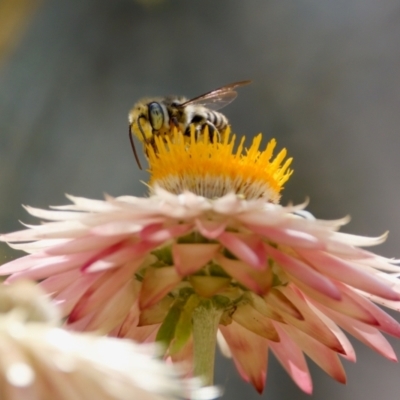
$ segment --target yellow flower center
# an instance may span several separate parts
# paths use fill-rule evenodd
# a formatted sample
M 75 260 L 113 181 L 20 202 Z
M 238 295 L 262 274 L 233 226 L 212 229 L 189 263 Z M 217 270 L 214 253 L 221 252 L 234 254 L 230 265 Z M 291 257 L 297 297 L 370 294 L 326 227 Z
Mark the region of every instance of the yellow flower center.
M 273 152 L 276 145 L 275 139 L 270 140 L 264 151 L 259 150 L 262 139 L 262 134 L 256 135 L 249 149 L 244 149 L 244 136 L 240 142 L 238 148 L 234 150 L 236 137 L 230 133 L 229 127 L 222 134 L 222 139 L 218 141 L 215 135 L 212 142 L 209 138 L 207 127 L 199 139 L 193 127 L 190 137 L 183 136 L 181 132 L 174 130 L 170 136 L 156 136 L 154 145 L 148 145 L 146 149 L 149 161 L 151 178 L 149 183 L 150 187 L 159 186 L 170 192 L 177 194 L 187 191 L 209 198 L 217 198 L 232 192 L 247 199 L 263 198 L 269 201 L 277 202 L 284 184 L 289 178 L 293 171 L 289 168 L 293 158 L 286 159 L 286 149 L 282 149 L 274 159 Z

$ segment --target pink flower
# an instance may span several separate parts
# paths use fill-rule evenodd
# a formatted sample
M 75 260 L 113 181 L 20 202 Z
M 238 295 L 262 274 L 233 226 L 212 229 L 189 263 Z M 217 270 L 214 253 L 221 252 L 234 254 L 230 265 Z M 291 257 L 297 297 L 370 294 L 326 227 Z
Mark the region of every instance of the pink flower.
M 264 389 L 269 349 L 273 353 L 298 386 L 307 393 L 312 393 L 312 384 L 304 353 L 333 378 L 344 384 L 346 377 L 339 356 L 355 362 L 355 353 L 344 332 L 349 333 L 390 360 L 397 360 L 393 350 L 381 332 L 400 337 L 400 325 L 375 303 L 395 309 L 400 307 L 399 268 L 395 262 L 360 248 L 381 243 L 386 237 L 369 238 L 337 232 L 347 219 L 332 221 L 318 220 L 304 210 L 305 205 L 283 207 L 277 203 L 280 190 L 291 174 L 284 150 L 272 161 L 273 140 L 263 152 L 258 149 L 262 137 L 257 137 L 245 156 L 239 150 L 235 152 L 227 134 L 223 142 L 195 141 L 193 134 L 190 143 L 155 138 L 159 153 L 149 148 L 152 194 L 149 198 L 124 197 L 93 200 L 68 196 L 73 204 L 44 210 L 27 207 L 28 213 L 50 222 L 0 237 L 12 246 L 30 254 L 0 267 L 0 274 L 8 276 L 6 283 L 28 278 L 40 281 L 40 285 L 60 306 L 68 328 L 83 331 L 95 331 L 121 338 L 131 338 L 140 342 L 160 341 L 164 344 L 165 356 L 177 361 L 194 362 L 194 374 L 213 371 L 208 359 L 201 360 L 203 346 L 214 345 L 211 338 L 207 344 L 199 344 L 204 335 L 198 333 L 203 328 L 215 336 L 213 322 L 203 317 L 202 323 L 196 322 L 203 311 L 211 310 L 215 328 L 219 327 L 219 341 L 226 354 L 232 356 L 240 374 L 260 392 Z
M 338 355 L 355 362 L 355 354 L 342 329 L 348 332 L 389 359 L 396 360 L 394 352 L 380 331 L 400 337 L 400 325 L 373 303 L 376 302 L 392 308 L 400 307 L 400 290 L 396 274 L 400 270 L 393 262 L 357 247 L 381 243 L 384 237 L 374 239 L 340 233 L 336 230 L 347 220 L 323 221 L 314 219 L 299 206 L 284 207 L 261 200 L 243 200 L 232 194 L 213 200 L 187 193 L 175 195 L 156 188 L 154 195 L 147 199 L 131 197 L 109 198 L 103 201 L 69 197 L 73 204 L 48 211 L 26 207 L 30 214 L 52 222 L 2 236 L 14 247 L 32 253 L 0 267 L 0 274 L 9 275 L 7 282 L 28 278 L 40 281 L 39 285 L 52 296 L 60 306 L 70 328 L 85 331 L 96 331 L 143 342 L 154 340 L 161 324 L 170 318 L 176 308 L 180 317 L 191 298 L 213 298 L 224 308 L 219 328 L 241 375 L 262 392 L 265 380 L 268 348 L 272 351 L 297 384 L 308 393 L 313 389 L 303 352 L 311 358 L 334 379 L 345 383 L 345 374 Z M 191 335 L 189 331 L 183 339 L 175 331 L 169 339 L 169 355 L 176 360 L 191 359 Z M 173 327 L 179 325 L 177 317 Z

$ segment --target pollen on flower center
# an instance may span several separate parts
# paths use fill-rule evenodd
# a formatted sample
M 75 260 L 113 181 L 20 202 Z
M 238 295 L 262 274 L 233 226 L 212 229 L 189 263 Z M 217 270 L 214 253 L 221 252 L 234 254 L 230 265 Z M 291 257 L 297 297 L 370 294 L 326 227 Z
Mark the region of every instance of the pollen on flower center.
M 193 128 L 190 137 L 186 137 L 175 129 L 171 136 L 157 136 L 153 145 L 148 145 L 147 150 L 149 161 L 151 178 L 149 184 L 150 188 L 157 186 L 175 194 L 179 194 L 188 191 L 207 198 L 218 198 L 229 193 L 234 193 L 248 199 L 263 198 L 272 202 L 278 202 L 283 185 L 289 178 L 293 171 L 289 168 L 293 158 L 286 159 L 286 149 L 282 149 L 274 159 L 273 152 L 276 145 L 275 139 L 271 140 L 263 151 L 259 150 L 262 139 L 262 134 L 256 135 L 249 149 L 244 149 L 244 136 L 235 151 L 235 135 L 231 135 L 229 127 L 223 132 L 222 141 L 210 140 L 206 130 L 201 138 L 197 138 Z

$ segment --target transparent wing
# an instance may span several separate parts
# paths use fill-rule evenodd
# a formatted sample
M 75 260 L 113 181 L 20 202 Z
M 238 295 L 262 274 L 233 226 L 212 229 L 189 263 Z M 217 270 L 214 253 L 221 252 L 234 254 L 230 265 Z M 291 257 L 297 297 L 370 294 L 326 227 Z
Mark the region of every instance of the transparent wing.
M 233 101 L 237 96 L 237 92 L 233 89 L 252 83 L 248 80 L 233 83 L 211 91 L 201 95 L 189 100 L 184 103 L 180 104 L 179 107 L 184 107 L 190 105 L 201 105 L 212 110 L 218 110 L 224 107 Z

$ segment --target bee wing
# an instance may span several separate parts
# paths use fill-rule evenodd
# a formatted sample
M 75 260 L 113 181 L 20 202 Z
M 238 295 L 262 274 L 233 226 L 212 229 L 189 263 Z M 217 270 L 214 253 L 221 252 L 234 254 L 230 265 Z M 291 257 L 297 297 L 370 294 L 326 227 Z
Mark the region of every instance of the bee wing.
M 233 83 L 214 90 L 201 95 L 187 101 L 179 105 L 179 107 L 184 107 L 190 105 L 201 105 L 208 108 L 212 110 L 218 110 L 224 107 L 233 101 L 237 96 L 237 92 L 233 89 L 252 83 L 248 80 Z

